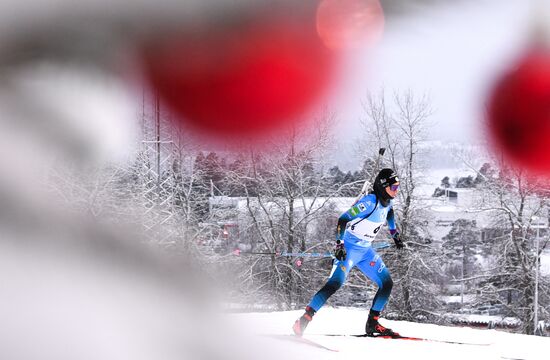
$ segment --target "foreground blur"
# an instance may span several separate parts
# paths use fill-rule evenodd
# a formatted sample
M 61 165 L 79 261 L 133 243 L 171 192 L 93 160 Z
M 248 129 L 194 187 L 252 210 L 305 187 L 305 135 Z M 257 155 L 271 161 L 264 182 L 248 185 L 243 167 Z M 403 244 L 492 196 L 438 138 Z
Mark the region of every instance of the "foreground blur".
M 143 76 L 137 69 L 140 65 L 135 56 L 140 44 L 153 42 L 184 24 L 205 24 L 238 21 L 245 11 L 248 17 L 266 12 L 271 1 L 144 1 L 36 1 L 31 5 L 9 0 L 0 5 L 0 277 L 1 359 L 232 359 L 251 359 L 259 357 L 253 344 L 243 344 L 236 331 L 219 319 L 216 301 L 220 295 L 202 276 L 200 265 L 190 255 L 169 256 L 146 245 L 141 229 L 127 224 L 105 225 L 86 212 L 71 211 L 62 201 L 69 189 L 61 186 L 54 192 L 47 184 L 47 175 L 52 166 L 69 167 L 83 177 L 89 176 L 90 168 L 110 162 L 124 161 L 134 149 L 136 119 L 141 105 Z M 203 89 L 202 108 L 195 108 L 196 102 L 185 104 L 182 111 L 196 112 L 212 120 L 218 113 L 209 108 L 208 90 Z M 385 1 L 385 16 L 409 7 L 400 1 Z M 311 81 L 303 92 L 322 85 L 306 71 L 295 79 L 302 85 L 304 76 Z M 307 105 L 303 99 L 280 113 L 287 117 Z M 261 99 L 278 111 L 281 104 L 270 102 L 268 90 Z M 270 72 L 273 87 L 281 85 L 276 75 Z M 262 95 L 254 92 L 253 82 L 244 95 Z M 276 358 L 278 354 L 262 352 L 262 358 Z M 332 48 L 336 37 L 328 36 Z M 431 4 L 439 1 L 417 1 Z M 278 1 L 288 5 L 294 1 Z

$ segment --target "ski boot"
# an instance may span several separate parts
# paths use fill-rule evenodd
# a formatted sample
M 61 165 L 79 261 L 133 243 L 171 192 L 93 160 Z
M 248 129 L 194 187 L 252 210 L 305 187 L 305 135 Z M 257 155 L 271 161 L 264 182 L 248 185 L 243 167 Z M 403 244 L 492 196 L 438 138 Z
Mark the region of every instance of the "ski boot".
M 379 316 L 380 312 L 371 310 L 365 328 L 366 335 L 369 337 L 399 337 L 400 335 L 392 330 L 383 326 L 379 322 Z
M 295 335 L 301 337 L 307 326 L 312 319 L 313 315 L 315 314 L 315 310 L 307 305 L 305 312 L 301 317 L 296 320 L 293 326 L 293 330 Z

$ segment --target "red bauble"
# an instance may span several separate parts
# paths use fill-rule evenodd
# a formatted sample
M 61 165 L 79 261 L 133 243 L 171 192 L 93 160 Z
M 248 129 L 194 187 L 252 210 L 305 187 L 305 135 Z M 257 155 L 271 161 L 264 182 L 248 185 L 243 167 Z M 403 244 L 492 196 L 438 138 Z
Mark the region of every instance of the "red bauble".
M 382 35 L 384 24 L 384 16 L 382 7 L 379 0 L 322 0 L 317 11 L 317 30 L 320 37 L 327 47 L 334 49 L 347 49 L 362 48 L 366 46 L 373 45 Z
M 252 135 L 263 134 L 295 121 L 315 104 L 327 90 L 334 68 L 334 54 L 323 45 L 316 33 L 315 24 L 315 8 L 307 9 L 294 14 L 290 11 L 257 13 L 252 17 L 191 26 L 176 33 L 168 39 L 158 40 L 146 47 L 144 58 L 146 77 L 161 99 L 181 122 L 210 135 Z
M 488 121 L 490 133 L 497 148 L 513 165 L 523 168 L 534 174 L 550 174 L 550 50 L 542 48 L 536 48 L 530 50 L 509 72 L 504 75 L 496 85 L 488 104 Z

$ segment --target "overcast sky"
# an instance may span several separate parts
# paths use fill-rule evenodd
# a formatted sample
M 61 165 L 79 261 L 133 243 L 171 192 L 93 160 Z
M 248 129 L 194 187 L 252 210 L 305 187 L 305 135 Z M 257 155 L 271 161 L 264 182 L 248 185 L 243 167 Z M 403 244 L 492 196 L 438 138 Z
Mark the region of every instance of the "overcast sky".
M 438 125 L 432 130 L 431 138 L 446 141 L 455 141 L 463 143 L 478 143 L 484 137 L 480 110 L 496 77 L 510 65 L 510 61 L 521 53 L 521 49 L 525 46 L 533 16 L 532 1 L 520 0 L 494 1 L 490 0 L 455 2 L 449 1 L 450 5 L 441 5 L 418 10 L 415 14 L 387 19 L 384 36 L 378 45 L 355 60 L 353 70 L 358 72 L 356 78 L 360 80 L 349 91 L 342 95 L 342 101 L 339 107 L 341 134 L 346 134 L 343 144 L 348 145 L 356 135 L 359 119 L 362 115 L 360 100 L 368 90 L 378 92 L 382 85 L 387 91 L 411 89 L 416 93 L 429 95 L 434 111 L 433 119 Z M 346 152 L 352 152 L 347 145 Z M 344 167 L 351 166 L 347 162 Z
M 378 91 L 383 85 L 388 92 L 410 89 L 420 96 L 426 94 L 430 97 L 434 112 L 433 119 L 437 124 L 430 135 L 432 139 L 470 143 L 482 141 L 481 110 L 490 86 L 496 77 L 503 72 L 525 44 L 532 14 L 532 3 L 546 3 L 550 0 L 449 0 L 446 6 L 444 1 L 432 1 L 438 5 L 425 6 L 412 13 L 408 10 L 401 15 L 392 14 L 386 18 L 384 35 L 375 47 L 354 55 L 346 68 L 352 80 L 347 87 L 337 90 L 331 105 L 339 119 L 337 140 L 342 148 L 335 159 L 341 167 L 354 170 L 361 166 L 357 162 L 359 156 L 353 153 L 353 144 L 358 136 L 359 120 L 364 115 L 360 104 L 367 91 Z M 134 131 L 128 129 L 141 109 L 141 88 L 135 93 L 129 92 L 123 79 L 115 79 L 109 71 L 99 75 L 74 62 L 71 67 L 61 62 L 48 64 L 34 64 L 24 69 L 18 77 L 25 91 L 48 106 L 62 108 L 62 113 L 69 112 L 76 125 L 86 124 L 85 134 L 96 133 L 107 154 L 116 154 L 115 147 L 124 151 L 134 140 Z M 87 4 L 93 4 L 107 6 L 105 2 L 88 0 Z M 94 125 L 97 131 L 89 130 Z M 17 7 L 10 12 L 17 13 Z M 45 0 L 44 4 L 55 1 Z M 25 19 L 20 16 L 22 24 Z

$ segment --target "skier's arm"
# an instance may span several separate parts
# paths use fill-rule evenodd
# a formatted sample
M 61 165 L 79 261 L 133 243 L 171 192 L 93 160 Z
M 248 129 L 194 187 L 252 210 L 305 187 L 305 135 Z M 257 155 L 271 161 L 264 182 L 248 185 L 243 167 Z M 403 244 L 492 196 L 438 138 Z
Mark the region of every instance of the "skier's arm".
M 336 239 L 339 240 L 343 240 L 344 233 L 346 228 L 347 224 L 352 218 L 349 213 L 350 212 L 345 212 L 339 217 L 338 221 Z
M 391 235 L 395 243 L 396 248 L 401 250 L 404 246 L 403 240 L 402 240 L 398 231 L 397 230 L 395 220 L 395 215 L 393 209 L 394 208 L 391 208 L 388 213 L 387 218 L 388 227 Z
M 336 242 L 334 250 L 334 257 L 338 260 L 343 262 L 346 258 L 346 252 L 343 239 L 346 227 L 348 222 L 352 219 L 348 213 L 346 212 L 340 216 L 338 220 L 336 239 Z
M 395 216 L 393 208 L 391 208 L 388 213 L 387 216 L 387 220 L 388 228 L 390 232 L 392 235 L 397 231 L 395 219 Z

